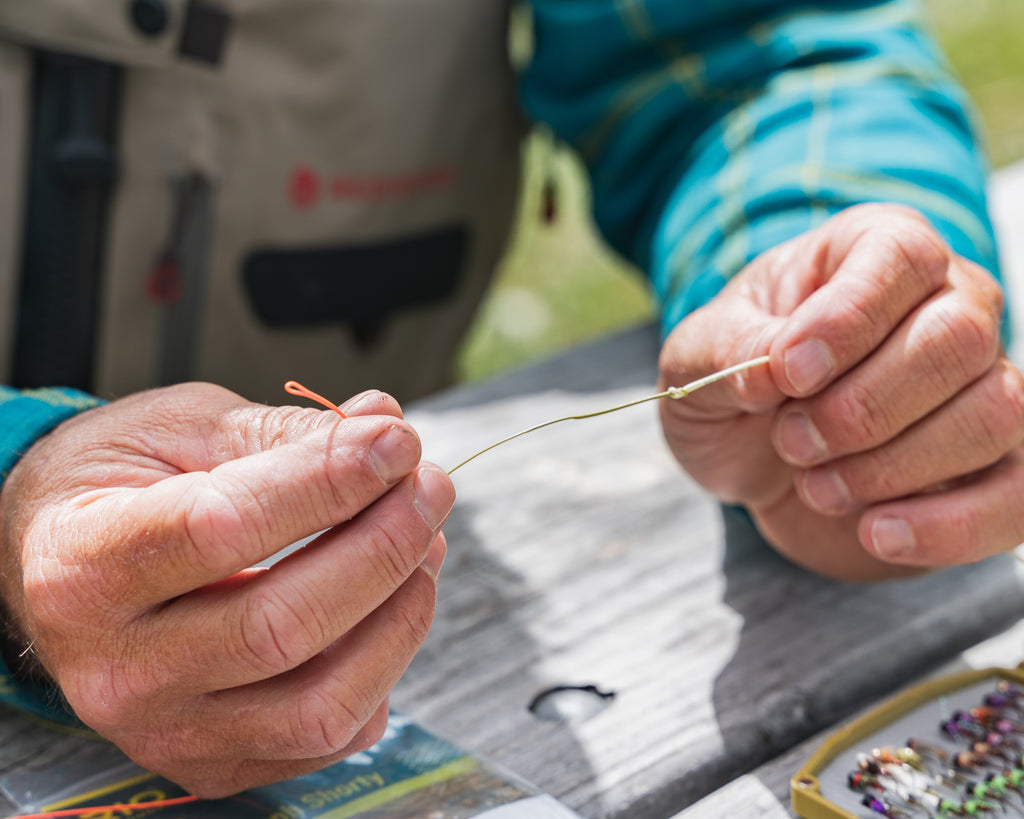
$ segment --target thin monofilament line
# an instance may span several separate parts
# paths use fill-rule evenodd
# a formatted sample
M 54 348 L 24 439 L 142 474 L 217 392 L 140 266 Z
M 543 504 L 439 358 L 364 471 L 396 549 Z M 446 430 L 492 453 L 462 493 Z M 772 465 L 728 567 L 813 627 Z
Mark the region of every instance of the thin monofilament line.
M 588 413 L 560 417 L 528 428 L 500 440 L 475 453 L 448 470 L 449 475 L 476 458 L 504 444 L 535 431 L 566 421 L 587 419 L 607 414 L 663 398 L 680 399 L 703 387 L 737 373 L 760 364 L 766 363 L 771 359 L 766 355 L 734 365 L 693 381 L 681 387 L 671 387 L 661 392 L 612 407 Z

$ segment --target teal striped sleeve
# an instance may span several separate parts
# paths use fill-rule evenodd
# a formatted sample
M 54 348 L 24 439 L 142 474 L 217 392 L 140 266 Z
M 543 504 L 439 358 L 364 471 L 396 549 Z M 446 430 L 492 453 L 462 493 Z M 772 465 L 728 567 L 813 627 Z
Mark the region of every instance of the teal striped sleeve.
M 521 78 L 522 97 L 527 111 L 579 151 L 591 174 L 595 220 L 607 242 L 647 272 L 662 303 L 665 331 L 716 294 L 726 281 L 760 253 L 817 225 L 849 205 L 871 201 L 901 202 L 922 211 L 957 253 L 978 262 L 998 276 L 996 246 L 985 202 L 986 162 L 978 146 L 968 102 L 923 25 L 914 0 L 835 0 L 815 3 L 772 0 L 532 0 L 535 37 L 534 57 Z
M 4 481 L 20 457 L 37 439 L 51 430 L 61 422 L 85 410 L 99 405 L 101 400 L 82 392 L 67 388 L 47 388 L 21 391 L 7 386 L 0 385 L 0 485 Z
M 20 457 L 40 437 L 50 431 L 61 422 L 85 410 L 96 406 L 101 402 L 92 396 L 70 389 L 43 389 L 23 391 L 0 385 L 0 484 L 4 481 Z M 52 685 L 22 680 L 12 675 L 0 654 L 0 701 L 45 718 L 70 725 L 78 724 L 73 714 L 65 708 L 61 697 Z

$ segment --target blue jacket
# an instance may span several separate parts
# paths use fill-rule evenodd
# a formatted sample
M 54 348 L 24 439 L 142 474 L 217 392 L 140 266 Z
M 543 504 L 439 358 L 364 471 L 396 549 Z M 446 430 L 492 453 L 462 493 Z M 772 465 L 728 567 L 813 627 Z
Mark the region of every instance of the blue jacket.
M 846 206 L 871 201 L 900 202 L 922 211 L 956 252 L 997 273 L 996 249 L 985 203 L 986 164 L 976 140 L 968 101 L 924 27 L 915 0 L 587 0 L 532 0 L 536 32 L 535 55 L 521 86 L 528 111 L 579 151 L 591 174 L 595 221 L 610 244 L 648 273 L 661 302 L 665 330 L 712 297 L 729 278 L 760 253 L 815 226 Z

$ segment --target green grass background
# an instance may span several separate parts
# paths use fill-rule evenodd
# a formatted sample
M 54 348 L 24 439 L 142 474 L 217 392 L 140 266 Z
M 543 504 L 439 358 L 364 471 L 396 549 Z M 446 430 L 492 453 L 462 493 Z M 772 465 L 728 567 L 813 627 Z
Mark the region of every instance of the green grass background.
M 554 150 L 544 133 L 532 134 L 525 148 L 525 184 L 518 220 L 509 249 L 496 279 L 458 358 L 458 377 L 464 381 L 479 380 L 581 342 L 649 319 L 654 313 L 643 277 L 604 246 L 591 227 L 587 186 L 577 160 L 565 150 Z M 992 164 L 997 168 L 1024 157 L 1024 0 L 924 0 L 937 37 L 976 106 Z M 556 179 L 559 192 L 559 213 L 554 224 L 544 224 L 540 218 L 541 181 L 547 173 Z

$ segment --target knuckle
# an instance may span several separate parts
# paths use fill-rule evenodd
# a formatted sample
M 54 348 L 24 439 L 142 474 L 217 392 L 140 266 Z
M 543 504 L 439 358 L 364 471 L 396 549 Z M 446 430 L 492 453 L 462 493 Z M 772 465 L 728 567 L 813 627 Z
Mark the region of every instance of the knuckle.
M 290 724 L 290 735 L 286 740 L 292 748 L 309 758 L 318 758 L 328 756 L 346 748 L 361 729 L 367 718 L 359 714 L 371 714 L 373 709 L 358 692 L 347 691 L 345 697 L 337 697 L 317 687 L 305 692 L 303 696 L 296 704 L 295 718 Z
M 1016 434 L 1024 439 L 1024 374 L 1016 367 L 1006 360 L 1003 364 L 1003 396 L 1014 423 Z
M 941 556 L 937 555 L 935 562 L 947 565 L 957 565 L 974 561 L 974 544 L 984 542 L 985 524 L 980 510 L 972 505 L 961 504 L 950 510 L 943 522 L 942 530 L 935 533 L 936 540 L 945 546 L 935 551 L 941 551 Z
M 875 279 L 865 278 L 858 283 L 860 291 L 859 298 L 851 298 L 847 304 L 841 306 L 843 320 L 851 326 L 861 328 L 863 333 L 870 338 L 884 338 L 890 330 L 890 321 L 883 312 L 874 309 L 872 305 L 886 298 L 887 286 L 883 279 Z M 873 295 L 870 291 L 876 291 Z
M 859 241 L 874 243 L 878 250 L 877 259 L 888 259 L 905 275 L 912 275 L 921 279 L 921 283 L 933 289 L 945 281 L 950 260 L 950 251 L 925 216 L 914 208 L 893 203 L 889 204 L 872 203 L 851 208 L 849 218 L 861 227 Z
M 988 367 L 997 355 L 999 347 L 999 325 L 997 316 L 980 305 L 965 305 L 954 311 L 948 307 L 937 311 L 938 325 L 933 343 L 944 352 L 937 365 L 946 370 L 951 370 L 961 381 L 975 378 Z
M 375 745 L 384 738 L 387 730 L 387 710 L 382 708 L 379 712 L 379 717 L 375 716 L 364 726 L 346 746 L 344 750 L 351 754 L 359 753 L 368 749 Z
M 229 644 L 235 655 L 233 659 L 242 667 L 251 669 L 258 674 L 275 675 L 295 667 L 307 659 L 318 639 L 327 633 L 315 608 L 301 599 L 293 600 L 274 590 L 264 590 L 247 598 L 237 627 L 237 636 Z
M 337 422 L 337 416 L 314 408 L 284 405 L 272 407 L 246 404 L 224 414 L 219 421 L 218 428 L 226 442 L 222 457 L 226 461 L 236 456 L 238 452 L 266 451 L 293 441 L 300 434 L 316 430 L 333 428 Z
M 190 546 L 187 555 L 183 555 L 190 565 L 212 574 L 222 573 L 225 569 L 250 565 L 254 539 L 271 530 L 262 503 L 242 481 L 235 481 L 225 484 L 226 476 L 221 475 L 215 483 L 206 475 L 200 475 L 187 489 L 188 496 L 180 506 L 180 519 L 175 527 Z
M 1008 365 L 998 369 L 982 381 L 982 405 L 993 410 L 982 413 L 977 420 L 974 432 L 965 433 L 977 439 L 979 445 L 994 453 L 1001 455 L 1009 449 L 1018 446 L 1024 438 L 1024 380 L 1016 368 Z
M 432 626 L 436 596 L 436 586 L 424 578 L 423 582 L 410 584 L 409 593 L 403 596 L 390 610 L 397 626 L 397 632 L 406 644 L 411 655 L 424 642 Z
M 856 473 L 857 479 L 852 478 L 848 481 L 851 493 L 859 502 L 868 503 L 898 496 L 904 494 L 907 488 L 905 483 L 906 477 L 901 467 L 901 460 L 886 457 L 881 452 L 862 463 L 863 468 Z
M 234 430 L 241 429 L 249 444 L 247 448 L 251 451 L 265 451 L 280 445 L 287 440 L 295 425 L 299 423 L 319 420 L 320 413 L 315 410 L 286 406 L 267 409 L 261 408 L 258 412 L 251 408 L 245 408 L 241 424 L 234 418 L 225 418 L 224 424 Z
M 1002 320 L 1007 297 L 1002 284 L 987 269 L 969 259 L 959 259 L 956 268 L 957 274 L 954 280 L 957 289 L 973 302 L 977 309 L 987 314 L 992 322 L 998 325 Z
M 837 511 L 845 513 L 902 493 L 894 492 L 894 488 L 901 486 L 902 476 L 899 463 L 888 456 L 887 448 L 883 447 L 878 449 L 852 456 L 835 463 L 832 467 L 845 491 L 846 501 Z
M 841 439 L 842 446 L 849 451 L 860 451 L 887 439 L 893 430 L 894 420 L 890 410 L 873 395 L 871 390 L 852 380 L 825 404 L 825 415 L 830 421 L 829 428 L 834 429 Z
M 153 682 L 143 683 L 137 671 L 131 680 L 123 669 L 115 667 L 97 670 L 91 673 L 88 669 L 62 675 L 61 682 L 62 690 L 69 704 L 81 720 L 99 733 L 123 731 L 125 726 L 136 724 L 140 702 L 146 699 L 155 690 L 162 690 L 162 686 L 157 686 Z
M 980 274 L 977 278 L 979 291 L 984 307 L 990 314 L 995 322 L 1001 322 L 1006 302 L 1006 295 L 1003 288 L 995 278 L 982 268 L 978 267 Z
M 374 522 L 367 532 L 363 546 L 368 564 L 379 579 L 382 585 L 389 588 L 397 588 L 411 575 L 420 562 L 415 543 L 410 539 L 394 531 L 392 527 L 382 522 Z

